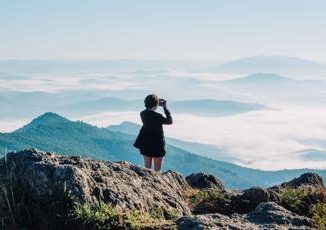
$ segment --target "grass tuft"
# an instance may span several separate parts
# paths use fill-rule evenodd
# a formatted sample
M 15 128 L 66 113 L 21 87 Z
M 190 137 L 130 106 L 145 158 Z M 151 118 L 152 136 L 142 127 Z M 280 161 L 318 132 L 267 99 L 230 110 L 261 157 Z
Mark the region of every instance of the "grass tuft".
M 163 219 L 162 209 L 159 208 L 155 209 L 148 213 L 137 210 L 133 210 L 125 213 L 118 210 L 114 207 L 109 204 L 99 202 L 95 204 L 86 203 L 77 205 L 71 214 L 72 222 L 80 223 L 82 229 L 100 229 L 98 230 L 107 229 L 136 229 L 134 230 L 142 229 L 146 229 L 153 228 L 165 225 L 173 226 L 172 221 L 168 221 Z
M 288 209 L 301 215 L 307 216 L 311 218 L 317 223 L 318 229 L 322 230 L 326 230 L 326 190 L 323 188 L 309 188 L 305 187 L 293 188 L 286 187 L 281 190 L 281 197 L 283 205 Z

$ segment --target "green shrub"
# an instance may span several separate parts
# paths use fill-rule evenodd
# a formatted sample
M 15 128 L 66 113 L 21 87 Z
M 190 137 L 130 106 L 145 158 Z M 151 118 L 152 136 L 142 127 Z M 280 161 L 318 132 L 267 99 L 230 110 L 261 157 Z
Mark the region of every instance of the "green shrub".
M 105 204 L 99 203 L 92 205 L 86 203 L 83 204 L 77 204 L 71 215 L 73 219 L 82 224 L 85 229 L 89 228 L 94 229 L 113 229 L 111 228 L 119 229 L 123 229 L 124 225 L 124 218 L 123 214 L 111 206 Z
M 314 212 L 313 219 L 316 223 L 318 225 L 318 229 L 323 230 L 325 230 L 326 228 L 326 203 L 318 203 L 314 205 Z
M 151 210 L 149 213 L 138 211 L 140 210 L 134 210 L 124 213 L 111 206 L 111 205 L 99 202 L 95 204 L 86 203 L 81 205 L 77 205 L 70 216 L 73 218 L 69 222 L 74 223 L 81 225 L 81 229 L 146 229 L 146 228 L 168 224 L 172 227 L 172 222 L 163 219 L 163 210 L 159 207 Z
M 314 188 L 300 187 L 295 189 L 293 188 L 283 188 L 281 191 L 281 196 L 283 205 L 290 210 L 299 214 L 299 215 L 303 215 L 307 216 L 311 218 L 315 221 L 319 228 L 317 229 L 326 230 L 326 190 L 323 188 Z
M 283 187 L 280 192 L 282 203 L 288 208 L 293 209 L 297 209 L 299 205 L 301 205 L 303 198 L 307 197 L 308 195 L 312 194 L 312 191 L 305 187 L 293 188 L 287 187 Z

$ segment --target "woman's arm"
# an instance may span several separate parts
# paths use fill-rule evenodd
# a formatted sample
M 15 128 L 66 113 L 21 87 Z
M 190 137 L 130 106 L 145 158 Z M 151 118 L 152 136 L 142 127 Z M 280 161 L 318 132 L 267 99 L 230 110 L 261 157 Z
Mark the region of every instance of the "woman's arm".
M 172 117 L 170 111 L 166 108 L 168 107 L 163 107 L 164 112 L 166 116 L 167 117 L 165 117 L 161 115 L 160 116 L 160 122 L 163 124 L 172 124 L 173 122 Z
M 142 124 L 144 124 L 144 119 L 145 121 L 144 117 L 143 112 L 144 111 L 140 112 L 140 116 L 142 121 Z

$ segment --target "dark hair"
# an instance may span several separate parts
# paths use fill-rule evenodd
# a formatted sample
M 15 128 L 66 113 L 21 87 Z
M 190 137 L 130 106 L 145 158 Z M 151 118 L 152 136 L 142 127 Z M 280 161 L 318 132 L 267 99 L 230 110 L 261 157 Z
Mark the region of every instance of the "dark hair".
M 158 96 L 154 94 L 149 94 L 151 95 L 146 96 L 145 101 L 144 99 L 145 107 L 148 109 L 150 109 L 158 105 L 159 105 L 159 98 Z

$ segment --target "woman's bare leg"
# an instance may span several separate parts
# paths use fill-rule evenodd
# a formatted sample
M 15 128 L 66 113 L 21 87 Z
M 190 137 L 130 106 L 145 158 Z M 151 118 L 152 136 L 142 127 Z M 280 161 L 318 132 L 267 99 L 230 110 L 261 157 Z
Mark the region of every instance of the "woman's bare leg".
M 156 171 L 160 171 L 161 169 L 162 164 L 163 160 L 163 157 L 154 157 L 154 170 Z
M 152 157 L 149 157 L 144 155 L 144 161 L 145 167 L 151 169 L 152 163 Z

